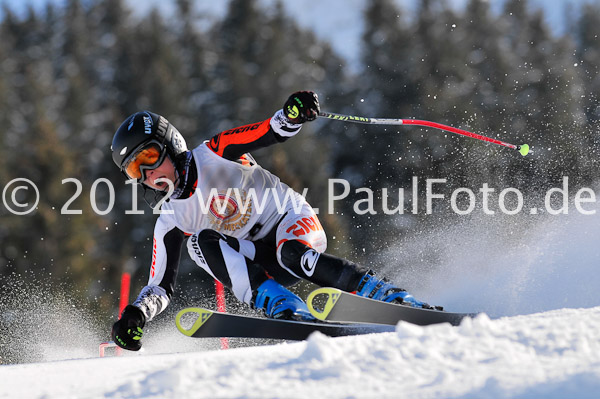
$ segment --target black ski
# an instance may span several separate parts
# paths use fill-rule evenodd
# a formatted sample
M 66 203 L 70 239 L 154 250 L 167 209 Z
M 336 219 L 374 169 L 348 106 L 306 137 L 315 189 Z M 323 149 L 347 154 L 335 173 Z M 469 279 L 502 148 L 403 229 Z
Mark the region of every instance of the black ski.
M 395 331 L 394 326 L 380 324 L 360 323 L 314 322 L 304 322 L 253 317 L 215 312 L 201 308 L 187 308 L 180 311 L 176 317 L 176 325 L 180 332 L 187 336 L 194 337 L 231 337 L 297 340 L 305 340 L 311 333 L 318 331 L 326 335 L 333 337 L 364 334 Z M 182 318 L 186 315 L 193 315 L 196 321 L 188 320 L 183 322 L 187 325 L 191 324 L 191 327 L 186 328 L 182 325 Z
M 308 308 L 317 319 L 326 321 L 347 322 L 376 323 L 394 325 L 400 321 L 404 321 L 419 325 L 427 325 L 441 323 L 449 323 L 453 325 L 459 325 L 462 319 L 466 317 L 473 317 L 477 314 L 455 313 L 435 310 L 416 308 L 403 305 L 387 303 L 359 296 L 333 288 L 321 288 L 312 292 L 307 299 Z M 318 295 L 325 295 L 325 305 L 320 308 L 316 306 L 315 300 Z

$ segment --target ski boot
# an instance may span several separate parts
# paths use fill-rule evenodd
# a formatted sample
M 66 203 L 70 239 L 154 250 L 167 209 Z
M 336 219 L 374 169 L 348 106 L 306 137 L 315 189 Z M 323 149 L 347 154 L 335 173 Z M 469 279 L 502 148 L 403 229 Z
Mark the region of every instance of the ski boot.
M 437 306 L 433 307 L 426 303 L 417 300 L 405 290 L 397 287 L 384 278 L 382 279 L 376 277 L 374 271 L 369 271 L 362 279 L 358 287 L 356 294 L 360 296 L 391 303 L 406 305 L 418 308 L 442 310 L 442 308 Z
M 305 302 L 299 297 L 272 279 L 269 279 L 263 283 L 254 291 L 252 303 L 252 307 L 256 309 L 262 309 L 268 318 L 279 319 L 302 321 L 314 321 L 315 319 L 309 311 Z

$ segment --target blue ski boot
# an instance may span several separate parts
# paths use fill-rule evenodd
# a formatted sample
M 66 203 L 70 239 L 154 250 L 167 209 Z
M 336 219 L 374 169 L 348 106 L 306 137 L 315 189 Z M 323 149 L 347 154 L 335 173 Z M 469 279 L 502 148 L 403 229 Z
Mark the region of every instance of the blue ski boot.
M 362 279 L 359 285 L 356 293 L 357 295 L 385 302 L 394 303 L 411 306 L 416 308 L 433 309 L 433 307 L 426 303 L 417 300 L 405 290 L 397 287 L 384 278 L 382 279 L 376 277 L 374 271 L 369 271 Z
M 268 279 L 258 287 L 254 293 L 252 303 L 252 307 L 256 309 L 263 309 L 265 315 L 270 318 L 303 321 L 314 321 L 315 319 L 309 311 L 305 302 L 299 297 L 272 279 Z

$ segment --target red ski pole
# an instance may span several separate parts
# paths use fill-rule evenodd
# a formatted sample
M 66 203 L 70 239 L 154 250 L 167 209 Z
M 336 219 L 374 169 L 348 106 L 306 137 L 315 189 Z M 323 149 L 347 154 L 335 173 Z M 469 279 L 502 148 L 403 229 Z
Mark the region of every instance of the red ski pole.
M 512 144 L 475 133 L 434 122 L 421 120 L 409 119 L 373 118 L 347 115 L 324 112 L 320 112 L 318 116 L 323 117 L 328 119 L 355 123 L 385 125 L 414 125 L 430 127 L 457 134 L 496 144 L 519 151 L 524 156 L 529 153 L 529 144 L 516 145 Z

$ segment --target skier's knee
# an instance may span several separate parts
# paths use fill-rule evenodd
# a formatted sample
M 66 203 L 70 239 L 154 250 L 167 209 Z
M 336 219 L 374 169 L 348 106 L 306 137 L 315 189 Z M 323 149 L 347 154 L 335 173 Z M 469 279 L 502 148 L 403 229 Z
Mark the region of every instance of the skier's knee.
M 218 248 L 219 241 L 224 238 L 223 235 L 212 229 L 205 229 L 190 236 L 187 244 L 189 256 L 195 261 L 195 263 L 199 266 L 206 269 L 208 266 L 206 259 L 205 253 L 209 253 L 215 249 L 213 248 Z
M 300 241 L 294 240 L 290 240 L 282 243 L 277 253 L 278 260 L 281 266 L 292 272 L 297 276 L 302 277 L 314 282 L 313 280 L 317 279 L 315 272 L 319 258 L 321 254 L 316 250 Z
M 237 251 L 239 250 L 239 244 L 238 240 L 233 237 L 225 235 L 216 231 L 212 229 L 204 229 L 189 237 L 192 244 L 196 243 L 199 247 L 205 250 L 219 246 L 220 241 L 224 241 L 230 246 Z
M 201 244 L 218 241 L 224 238 L 223 235 L 216 231 L 211 229 L 204 229 L 199 232 L 193 235 L 192 236 L 192 237 L 196 237 L 196 240 Z
M 290 240 L 282 243 L 277 253 L 277 258 L 279 263 L 283 266 L 295 270 L 296 266 L 300 264 L 302 257 L 306 252 L 312 249 L 311 247 L 299 241 L 295 240 Z

